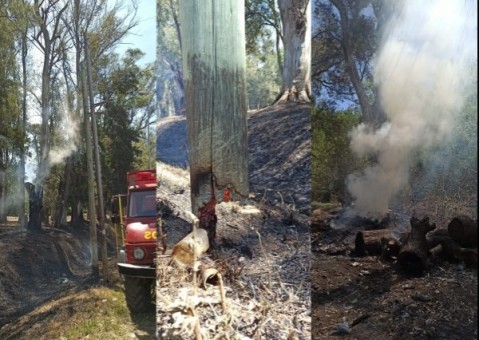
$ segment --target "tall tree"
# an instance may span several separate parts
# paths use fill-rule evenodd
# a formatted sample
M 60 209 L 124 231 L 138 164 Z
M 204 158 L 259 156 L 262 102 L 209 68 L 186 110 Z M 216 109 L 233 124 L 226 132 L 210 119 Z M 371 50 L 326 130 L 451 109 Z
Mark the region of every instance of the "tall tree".
M 347 101 L 357 102 L 361 111 L 364 122 L 375 124 L 385 121 L 385 115 L 380 106 L 378 89 L 373 82 L 372 68 L 375 54 L 379 44 L 385 22 L 389 19 L 398 4 L 392 2 L 387 4 L 381 0 L 327 0 L 315 2 L 314 17 L 317 23 L 317 29 L 313 34 L 313 58 L 312 62 L 313 74 L 312 78 L 319 95 L 325 99 L 335 101 L 342 104 Z
M 42 0 L 34 0 L 34 13 L 33 38 L 35 45 L 39 48 L 43 55 L 41 78 L 41 97 L 40 101 L 41 109 L 41 129 L 39 139 L 39 145 L 37 181 L 35 188 L 30 187 L 31 199 L 39 201 L 30 208 L 30 217 L 28 226 L 31 231 L 37 231 L 41 228 L 43 192 L 43 182 L 48 173 L 48 157 L 50 146 L 50 127 L 49 125 L 51 117 L 51 76 L 53 68 L 59 61 L 63 54 L 59 47 L 64 41 L 62 38 L 63 33 L 61 25 L 62 16 L 67 8 L 67 4 L 63 4 L 58 0 L 50 1 L 46 2 Z
M 182 52 L 185 83 L 186 108 L 190 162 L 191 198 L 193 213 L 198 215 L 201 227 L 207 229 L 210 240 L 214 240 L 216 229 L 215 203 L 225 199 L 225 189 L 234 197 L 246 196 L 248 191 L 247 133 L 246 114 L 245 64 L 244 3 L 236 0 L 213 1 L 213 0 L 180 1 L 180 23 L 183 48 Z
M 279 11 L 277 7 L 276 0 L 246 0 L 245 4 L 246 40 L 246 49 L 247 55 L 256 55 L 261 56 L 264 45 L 263 44 L 264 40 L 274 38 L 277 65 L 279 74 L 283 74 L 283 56 L 282 52 L 283 36 L 283 32 L 281 19 Z
M 153 102 L 155 77 L 151 66 L 142 67 L 137 64 L 144 53 L 137 49 L 131 49 L 126 52 L 121 61 L 116 54 L 105 56 L 97 63 L 99 76 L 97 82 L 98 96 L 105 102 L 102 114 L 102 123 L 100 127 L 100 141 L 104 156 L 102 159 L 107 197 L 124 192 L 126 187 L 126 172 L 132 169 L 135 159 L 140 153 L 136 146 L 142 132 L 150 127 L 155 112 Z
M 182 42 L 179 19 L 178 6 L 178 0 L 157 0 L 157 20 L 158 24 L 157 37 L 157 78 L 156 87 L 159 111 L 159 118 L 175 115 L 183 114 L 185 109 L 184 94 L 183 72 L 181 54 Z
M 311 92 L 310 68 L 311 58 L 311 4 L 309 0 L 278 0 L 283 29 L 284 59 L 282 78 L 282 85 L 280 93 L 276 102 L 279 103 L 284 101 L 311 102 Z

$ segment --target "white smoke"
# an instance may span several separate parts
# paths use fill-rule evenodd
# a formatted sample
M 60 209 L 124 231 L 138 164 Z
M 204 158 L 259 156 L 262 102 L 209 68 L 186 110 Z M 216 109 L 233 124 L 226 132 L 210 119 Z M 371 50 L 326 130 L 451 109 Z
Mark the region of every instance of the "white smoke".
M 66 107 L 61 111 L 63 112 L 61 125 L 60 129 L 62 138 L 61 142 L 50 149 L 48 157 L 48 163 L 50 167 L 54 165 L 62 163 L 68 157 L 74 153 L 77 149 L 78 144 L 79 140 L 79 129 L 80 125 L 77 117 L 74 112 L 70 112 Z
M 410 0 L 403 3 L 402 11 L 390 22 L 383 45 L 378 54 L 375 71 L 375 82 L 380 88 L 380 102 L 390 121 L 377 130 L 373 130 L 361 123 L 351 134 L 351 146 L 354 152 L 361 156 L 373 155 L 378 160 L 376 164 L 365 169 L 363 173 L 350 175 L 347 180 L 348 189 L 354 199 L 355 209 L 359 215 L 371 218 L 381 218 L 388 210 L 390 199 L 408 184 L 408 176 L 412 155 L 419 150 L 429 150 L 439 147 L 451 139 L 457 116 L 464 101 L 464 94 L 471 78 L 468 74 L 472 62 L 477 59 L 477 3 L 470 1 L 418 1 Z

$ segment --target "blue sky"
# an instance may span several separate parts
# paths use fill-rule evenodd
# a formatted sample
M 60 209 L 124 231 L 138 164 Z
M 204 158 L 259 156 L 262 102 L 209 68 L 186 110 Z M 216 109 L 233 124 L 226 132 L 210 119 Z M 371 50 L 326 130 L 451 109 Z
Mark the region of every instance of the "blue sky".
M 137 19 L 139 23 L 123 40 L 116 49 L 116 52 L 121 55 L 129 48 L 138 48 L 147 54 L 139 62 L 143 64 L 151 63 L 155 61 L 156 53 L 156 0 L 139 0 L 135 1 L 138 5 Z

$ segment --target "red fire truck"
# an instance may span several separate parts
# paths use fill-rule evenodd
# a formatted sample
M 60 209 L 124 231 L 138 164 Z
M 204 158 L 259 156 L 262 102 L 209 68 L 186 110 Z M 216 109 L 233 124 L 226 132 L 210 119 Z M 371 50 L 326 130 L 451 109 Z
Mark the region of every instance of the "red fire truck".
M 156 174 L 155 170 L 128 171 L 127 176 L 128 189 L 125 212 L 122 208 L 121 195 L 117 195 L 116 202 L 112 204 L 118 207 L 117 218 L 124 229 L 122 233 L 122 246 L 119 253 L 118 266 L 119 272 L 124 279 L 124 284 L 127 304 L 131 312 L 144 312 L 151 309 L 155 284 L 156 270 L 154 262 L 156 248 L 157 228 L 156 189 Z

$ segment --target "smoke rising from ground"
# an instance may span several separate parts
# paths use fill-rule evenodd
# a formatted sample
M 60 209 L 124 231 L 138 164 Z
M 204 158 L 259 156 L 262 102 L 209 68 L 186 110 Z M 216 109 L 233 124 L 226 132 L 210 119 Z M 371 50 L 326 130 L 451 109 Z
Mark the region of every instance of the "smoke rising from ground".
M 413 154 L 419 150 L 430 151 L 447 143 L 452 139 L 457 117 L 463 103 L 465 90 L 470 84 L 471 63 L 477 59 L 477 4 L 473 2 L 440 0 L 436 1 L 416 1 L 412 0 L 403 2 L 401 10 L 389 24 L 382 47 L 377 58 L 375 72 L 375 83 L 380 89 L 380 102 L 389 119 L 381 128 L 374 130 L 362 124 L 351 132 L 351 147 L 358 156 L 374 156 L 377 162 L 359 174 L 350 175 L 347 180 L 348 189 L 354 200 L 355 209 L 362 217 L 379 218 L 387 212 L 391 198 L 408 184 L 408 176 Z

